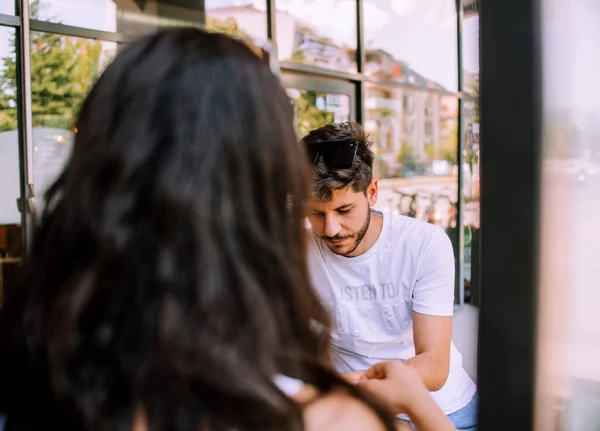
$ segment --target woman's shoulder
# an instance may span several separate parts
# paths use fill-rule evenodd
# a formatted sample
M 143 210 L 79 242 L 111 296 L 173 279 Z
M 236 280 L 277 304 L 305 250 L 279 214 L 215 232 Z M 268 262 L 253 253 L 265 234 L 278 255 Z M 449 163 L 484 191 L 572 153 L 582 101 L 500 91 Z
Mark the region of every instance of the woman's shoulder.
M 332 393 L 320 396 L 314 401 L 307 405 L 304 410 L 305 429 L 308 431 L 363 431 L 372 431 L 386 430 L 385 425 L 375 411 L 364 402 L 343 391 L 337 391 Z
M 305 430 L 310 431 L 356 431 L 369 430 L 377 431 L 387 429 L 375 411 L 364 402 L 353 396 L 346 391 L 340 389 L 326 394 L 321 394 L 316 388 L 301 381 L 282 375 L 276 375 L 275 380 L 276 385 L 287 395 L 304 407 L 304 414 Z

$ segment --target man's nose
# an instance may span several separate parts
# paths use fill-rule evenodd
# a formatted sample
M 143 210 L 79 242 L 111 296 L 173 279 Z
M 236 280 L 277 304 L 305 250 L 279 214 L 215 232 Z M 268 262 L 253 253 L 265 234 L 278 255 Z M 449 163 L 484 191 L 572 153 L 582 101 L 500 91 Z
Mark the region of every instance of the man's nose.
M 324 232 L 327 237 L 333 237 L 337 235 L 341 230 L 341 226 L 339 222 L 335 216 L 331 215 L 327 216 L 326 217 L 325 228 L 325 232 Z

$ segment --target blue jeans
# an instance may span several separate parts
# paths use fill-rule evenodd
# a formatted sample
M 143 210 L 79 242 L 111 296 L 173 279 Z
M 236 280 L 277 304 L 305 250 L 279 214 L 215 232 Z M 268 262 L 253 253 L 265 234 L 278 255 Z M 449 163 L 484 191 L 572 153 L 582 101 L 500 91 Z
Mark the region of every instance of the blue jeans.
M 450 420 L 458 430 L 471 431 L 476 431 L 478 422 L 478 394 L 476 393 L 468 404 L 463 408 L 447 416 Z
M 457 430 L 470 431 L 476 431 L 478 422 L 478 394 L 476 393 L 468 404 L 463 408 L 447 416 Z M 409 421 L 403 420 L 399 420 L 403 423 L 407 425 L 412 429 L 417 430 L 416 426 Z

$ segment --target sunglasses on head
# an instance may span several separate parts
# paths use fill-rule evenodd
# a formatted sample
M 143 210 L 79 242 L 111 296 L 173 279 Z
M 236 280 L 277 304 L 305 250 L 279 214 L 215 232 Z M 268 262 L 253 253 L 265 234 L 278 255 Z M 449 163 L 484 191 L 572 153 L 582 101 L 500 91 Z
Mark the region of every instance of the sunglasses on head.
M 307 144 L 307 149 L 309 160 L 314 165 L 320 158 L 328 167 L 336 169 L 350 169 L 354 164 L 358 146 L 355 142 L 345 141 L 338 142 L 324 142 L 309 144 Z

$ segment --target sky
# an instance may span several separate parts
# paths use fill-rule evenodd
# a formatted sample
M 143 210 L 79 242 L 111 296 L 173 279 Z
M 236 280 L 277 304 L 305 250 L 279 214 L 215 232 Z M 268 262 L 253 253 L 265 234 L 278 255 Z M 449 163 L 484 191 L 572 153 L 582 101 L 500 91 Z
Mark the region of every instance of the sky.
M 365 24 L 365 47 L 383 49 L 390 53 L 397 59 L 405 62 L 419 73 L 453 91 L 457 90 L 457 64 L 456 17 L 453 0 L 366 0 L 363 5 Z M 277 8 L 288 12 L 338 43 L 355 46 L 355 0 L 277 0 Z M 44 17 L 51 16 L 65 24 L 107 31 L 115 31 L 117 10 L 113 0 L 41 0 L 47 5 L 43 11 Z M 474 74 L 478 71 L 478 16 L 463 20 L 463 67 Z M 9 50 L 8 38 L 14 30 L 0 27 L 0 57 L 6 56 Z M 208 9 L 249 3 L 249 0 L 207 0 Z M 0 13 L 13 13 L 11 2 L 2 0 L 0 4 Z

